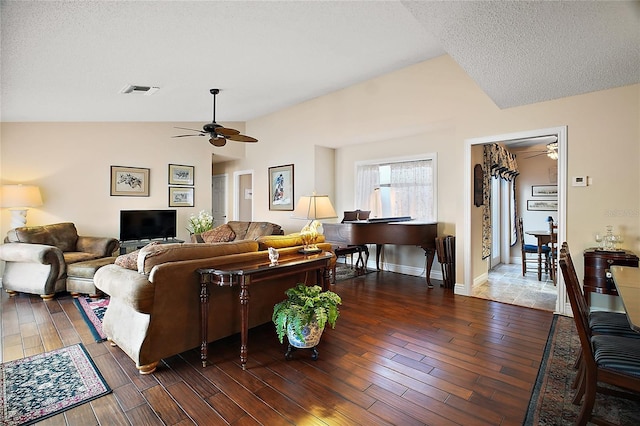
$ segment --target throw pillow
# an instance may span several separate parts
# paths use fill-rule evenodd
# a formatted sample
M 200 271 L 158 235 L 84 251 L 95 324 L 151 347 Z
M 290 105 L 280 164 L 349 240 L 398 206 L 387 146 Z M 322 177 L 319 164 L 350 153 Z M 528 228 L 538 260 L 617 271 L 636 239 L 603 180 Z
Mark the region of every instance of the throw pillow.
M 137 262 L 140 249 L 131 252 L 126 254 L 120 255 L 117 257 L 114 263 L 119 266 L 128 269 L 137 271 L 138 269 Z M 154 241 L 144 246 L 147 247 L 159 244 L 158 242 Z
M 201 234 L 201 237 L 205 243 L 226 242 L 233 241 L 236 235 L 232 228 L 228 224 L 224 224 L 219 226 L 208 231 L 206 231 Z

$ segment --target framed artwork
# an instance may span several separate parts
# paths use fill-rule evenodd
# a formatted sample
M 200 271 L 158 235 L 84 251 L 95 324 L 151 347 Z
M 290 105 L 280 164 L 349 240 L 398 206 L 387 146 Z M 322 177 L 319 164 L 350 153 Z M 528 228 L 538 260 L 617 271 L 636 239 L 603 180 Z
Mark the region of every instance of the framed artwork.
M 194 187 L 169 187 L 169 207 L 194 207 Z
M 558 185 L 532 185 L 532 197 L 557 197 L 558 193 Z
M 187 185 L 194 186 L 194 166 L 183 165 L 169 164 L 168 175 L 168 185 Z
M 558 207 L 558 200 L 527 200 L 527 211 L 557 211 Z
M 269 210 L 273 210 L 294 211 L 294 164 L 285 165 L 268 168 L 269 186 Z
M 132 196 L 149 197 L 149 179 L 150 169 L 146 168 L 142 168 L 118 166 L 111 166 L 111 185 L 110 196 Z

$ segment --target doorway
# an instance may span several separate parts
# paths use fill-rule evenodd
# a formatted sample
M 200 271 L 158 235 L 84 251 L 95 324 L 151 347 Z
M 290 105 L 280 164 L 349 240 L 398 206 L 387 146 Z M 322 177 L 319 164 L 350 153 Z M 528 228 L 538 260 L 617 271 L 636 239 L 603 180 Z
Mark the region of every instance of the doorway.
M 247 170 L 234 172 L 234 186 L 235 190 L 233 194 L 234 203 L 233 220 L 238 221 L 253 221 L 253 170 Z
M 227 199 L 226 195 L 227 183 L 227 177 L 226 173 L 221 175 L 214 175 L 212 178 L 212 214 L 214 221 L 217 225 L 226 223 L 227 215 Z
M 510 143 L 516 142 L 525 139 L 553 135 L 557 135 L 558 145 L 558 160 L 557 164 L 558 180 L 558 201 L 557 220 L 559 224 L 558 231 L 558 240 L 563 242 L 566 238 L 566 199 L 567 177 L 567 126 L 558 127 L 500 135 L 488 136 L 465 140 L 465 189 L 464 212 L 463 241 L 463 257 L 466 261 L 466 266 L 464 270 L 464 285 L 456 287 L 456 293 L 466 295 L 472 295 L 474 282 L 477 281 L 481 282 L 487 278 L 488 264 L 480 262 L 472 256 L 479 256 L 480 251 L 476 248 L 472 250 L 473 229 L 483 225 L 472 217 L 472 181 L 471 173 L 473 169 L 472 158 L 472 148 L 491 143 L 503 143 L 508 147 Z M 570 312 L 570 308 L 567 303 L 565 286 L 561 274 L 557 281 L 556 313 L 566 314 Z

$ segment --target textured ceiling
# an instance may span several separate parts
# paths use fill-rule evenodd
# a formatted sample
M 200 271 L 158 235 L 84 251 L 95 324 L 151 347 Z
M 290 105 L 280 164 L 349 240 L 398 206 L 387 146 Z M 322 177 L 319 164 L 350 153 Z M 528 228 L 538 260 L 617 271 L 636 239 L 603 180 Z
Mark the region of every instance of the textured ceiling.
M 5 121 L 211 121 L 211 87 L 219 87 L 217 121 L 245 121 L 437 56 L 448 53 L 501 108 L 520 105 L 640 82 L 640 16 L 637 2 L 529 2 L 267 1 L 262 2 L 232 1 L 92 1 L 76 2 L 0 1 L 1 29 L 1 77 L 0 120 Z M 118 92 L 127 84 L 160 86 L 160 90 L 152 96 L 123 95 Z

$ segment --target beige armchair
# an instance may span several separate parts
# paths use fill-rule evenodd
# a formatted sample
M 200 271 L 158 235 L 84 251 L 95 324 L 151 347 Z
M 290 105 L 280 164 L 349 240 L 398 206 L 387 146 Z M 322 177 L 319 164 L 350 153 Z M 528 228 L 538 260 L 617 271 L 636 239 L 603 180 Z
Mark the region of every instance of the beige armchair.
M 68 265 L 92 264 L 99 259 L 111 257 L 119 246 L 119 242 L 116 238 L 79 236 L 74 223 L 59 223 L 50 225 L 27 227 L 21 227 L 9 230 L 5 239 L 5 244 L 0 245 L 0 259 L 5 262 L 2 284 L 3 288 L 11 295 L 20 292 L 38 294 L 44 299 L 50 299 L 58 292 L 67 291 Z M 104 262 L 98 262 L 102 266 Z

